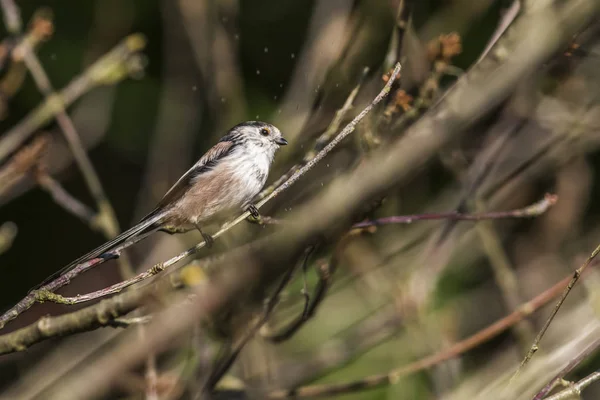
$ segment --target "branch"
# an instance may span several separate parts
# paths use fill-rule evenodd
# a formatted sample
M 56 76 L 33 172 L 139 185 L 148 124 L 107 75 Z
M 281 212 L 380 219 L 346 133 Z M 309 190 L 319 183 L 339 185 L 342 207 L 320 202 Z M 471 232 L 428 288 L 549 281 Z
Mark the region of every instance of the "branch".
M 446 220 L 475 221 L 510 218 L 527 218 L 539 216 L 544 213 L 557 202 L 558 198 L 556 195 L 547 194 L 542 200 L 524 208 L 509 211 L 487 212 L 469 214 L 455 211 L 443 213 L 417 214 L 415 215 L 384 217 L 374 220 L 360 222 L 353 225 L 352 228 L 363 228 L 373 226 L 392 224 L 409 224 L 416 221 L 427 220 Z
M 509 381 L 509 386 L 516 379 L 522 370 L 528 363 L 534 355 L 539 349 L 539 344 L 570 292 L 581 276 L 581 275 L 592 262 L 600 252 L 600 245 L 598 245 L 592 253 L 578 269 L 574 272 L 572 277 L 565 288 L 562 295 L 536 337 L 531 347 L 519 366 Z
M 596 351 L 600 342 L 596 341 L 579 354 L 573 359 L 552 379 L 534 396 L 532 400 L 543 400 L 548 393 L 558 384 L 563 380 L 564 376 L 571 372 L 575 368 L 585 359 L 591 354 Z
M 389 66 L 396 62 L 400 62 L 401 60 L 404 37 L 408 26 L 414 4 L 414 0 L 400 0 L 398 4 L 395 20 L 395 28 L 390 43 L 390 47 L 386 57 L 387 61 L 386 65 Z
M 109 201 L 101 184 L 100 179 L 91 162 L 83 145 L 73 122 L 66 112 L 64 104 L 56 102 L 56 119 L 63 133 L 72 154 L 83 176 L 89 190 L 96 203 L 98 211 L 98 215 L 95 221 L 107 239 L 111 239 L 118 234 L 120 229 L 112 206 Z M 56 94 L 42 65 L 30 46 L 24 45 L 24 60 L 26 65 L 33 77 L 39 90 L 49 99 L 55 98 Z
M 576 383 L 571 383 L 567 388 L 560 392 L 552 396 L 547 398 L 546 400 L 566 400 L 580 398 L 582 392 L 585 388 L 599 380 L 600 380 L 600 371 L 596 371 L 591 374 Z
M 369 68 L 365 68 L 358 83 L 348 96 L 341 109 L 337 111 L 334 118 L 323 133 L 316 140 L 312 150 L 306 153 L 302 161 L 292 167 L 272 184 L 261 191 L 262 192 L 256 197 L 261 200 L 270 194 L 287 180 L 302 167 L 314 159 L 318 152 L 321 151 L 339 129 L 346 115 L 353 107 L 353 103 L 369 71 Z
M 173 288 L 171 280 L 166 279 L 158 283 L 140 290 L 132 291 L 104 300 L 97 304 L 80 310 L 54 317 L 46 316 L 31 324 L 8 334 L 0 336 L 0 355 L 25 350 L 32 345 L 48 339 L 88 331 L 107 326 L 124 326 L 132 323 L 119 318 L 143 305 L 149 298 Z M 144 319 L 139 321 L 148 322 Z

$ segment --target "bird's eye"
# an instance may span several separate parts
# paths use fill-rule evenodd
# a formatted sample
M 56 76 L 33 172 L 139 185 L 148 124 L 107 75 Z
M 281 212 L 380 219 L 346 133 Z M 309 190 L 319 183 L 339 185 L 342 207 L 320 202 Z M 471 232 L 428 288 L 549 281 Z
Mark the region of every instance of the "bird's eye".
M 260 130 L 260 134 L 264 136 L 268 136 L 270 134 L 270 130 L 267 128 L 263 128 Z

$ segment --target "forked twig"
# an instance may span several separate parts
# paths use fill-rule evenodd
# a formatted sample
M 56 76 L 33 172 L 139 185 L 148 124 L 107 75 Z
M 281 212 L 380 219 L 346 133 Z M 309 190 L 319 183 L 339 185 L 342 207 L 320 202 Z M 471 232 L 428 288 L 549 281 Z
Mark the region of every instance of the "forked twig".
M 326 262 L 317 267 L 317 272 L 319 279 L 312 296 L 307 296 L 305 304 L 302 313 L 299 315 L 290 323 L 280 331 L 276 333 L 265 333 L 261 335 L 264 338 L 275 343 L 281 342 L 287 340 L 293 336 L 307 321 L 313 317 L 318 307 L 324 298 L 327 291 L 331 284 L 331 278 L 336 268 L 337 263 L 331 262 L 332 263 Z
M 600 371 L 595 371 L 589 375 L 579 381 L 575 383 L 570 384 L 567 388 L 556 394 L 552 396 L 547 398 L 546 400 L 566 400 L 580 398 L 581 392 L 590 385 L 600 380 Z
M 563 380 L 564 376 L 571 372 L 575 368 L 585 359 L 598 349 L 600 345 L 600 340 L 597 340 L 591 344 L 584 350 L 573 359 L 552 379 L 534 396 L 532 400 L 543 400 L 548 393 L 561 381 Z

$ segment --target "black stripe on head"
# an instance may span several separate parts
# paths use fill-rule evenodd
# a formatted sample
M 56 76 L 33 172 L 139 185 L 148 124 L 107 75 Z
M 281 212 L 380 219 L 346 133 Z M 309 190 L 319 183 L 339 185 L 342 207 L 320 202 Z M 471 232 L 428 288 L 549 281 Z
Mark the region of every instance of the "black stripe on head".
M 231 131 L 236 130 L 240 128 L 249 126 L 250 127 L 260 128 L 268 125 L 267 123 L 260 121 L 245 121 L 247 122 L 243 122 L 235 126 L 231 129 Z

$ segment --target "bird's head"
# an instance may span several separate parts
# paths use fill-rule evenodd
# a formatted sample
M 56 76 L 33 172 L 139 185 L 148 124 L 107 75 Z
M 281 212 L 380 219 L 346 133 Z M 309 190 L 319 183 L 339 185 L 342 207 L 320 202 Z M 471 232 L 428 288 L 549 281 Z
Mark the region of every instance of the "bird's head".
M 230 132 L 233 140 L 264 148 L 267 150 L 276 151 L 281 146 L 288 144 L 287 140 L 283 138 L 279 129 L 273 125 L 259 121 L 247 121 L 233 127 Z

